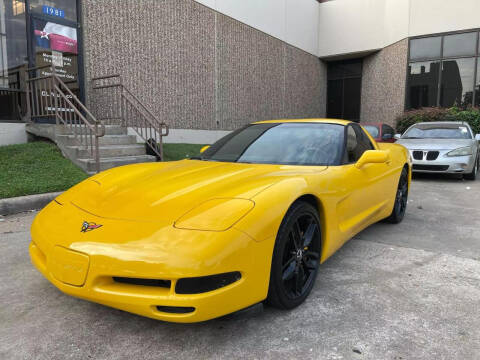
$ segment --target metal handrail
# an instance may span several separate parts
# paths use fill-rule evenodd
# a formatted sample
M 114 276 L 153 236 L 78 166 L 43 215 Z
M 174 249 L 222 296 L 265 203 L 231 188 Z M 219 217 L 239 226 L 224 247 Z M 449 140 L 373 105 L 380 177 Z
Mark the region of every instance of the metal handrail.
M 122 81 L 121 75 L 117 74 L 100 76 L 92 78 L 92 89 L 97 90 L 113 89 L 113 93 L 109 93 L 112 98 L 109 104 L 114 105 L 111 116 L 101 118 L 105 121 L 121 121 L 122 126 L 133 128 L 138 135 L 146 142 L 148 147 L 163 161 L 163 137 L 169 135 L 169 129 L 166 123 L 161 121 L 145 106 L 143 102 L 126 87 Z
M 100 163 L 99 138 L 105 136 L 105 126 L 89 111 L 55 72 L 55 68 L 50 65 L 45 65 L 26 69 L 27 117 L 31 123 L 32 118 L 49 117 L 54 117 L 57 124 L 70 131 L 73 135 L 76 142 L 87 149 L 96 163 L 96 171 L 100 172 Z M 46 68 L 50 68 L 51 73 L 49 75 L 41 76 L 30 75 L 37 71 Z

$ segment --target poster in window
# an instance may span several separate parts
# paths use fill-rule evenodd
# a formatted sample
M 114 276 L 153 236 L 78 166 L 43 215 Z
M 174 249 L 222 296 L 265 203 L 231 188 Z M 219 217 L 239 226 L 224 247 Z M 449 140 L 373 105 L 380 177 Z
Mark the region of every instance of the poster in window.
M 78 51 L 77 32 L 75 28 L 48 21 L 44 21 L 35 19 L 34 24 L 34 30 L 36 66 L 53 65 L 58 76 L 73 89 L 77 88 L 78 67 L 77 62 Z M 40 76 L 46 76 L 50 75 L 50 69 L 47 68 L 40 71 Z

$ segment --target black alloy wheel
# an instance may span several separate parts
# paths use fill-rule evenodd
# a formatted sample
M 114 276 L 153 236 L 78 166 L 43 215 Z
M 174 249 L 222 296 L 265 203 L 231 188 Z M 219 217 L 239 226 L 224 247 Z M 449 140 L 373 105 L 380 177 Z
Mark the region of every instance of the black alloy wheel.
M 300 201 L 293 204 L 283 220 L 278 233 L 274 249 L 271 272 L 269 291 L 267 301 L 272 306 L 283 309 L 291 309 L 301 304 L 312 290 L 319 269 L 321 246 L 321 231 L 318 211 L 311 205 L 305 202 Z
M 394 207 L 392 212 L 390 216 L 386 219 L 388 222 L 396 224 L 401 222 L 403 219 L 406 211 L 408 199 L 408 170 L 405 168 L 403 168 L 400 177 L 396 195 Z

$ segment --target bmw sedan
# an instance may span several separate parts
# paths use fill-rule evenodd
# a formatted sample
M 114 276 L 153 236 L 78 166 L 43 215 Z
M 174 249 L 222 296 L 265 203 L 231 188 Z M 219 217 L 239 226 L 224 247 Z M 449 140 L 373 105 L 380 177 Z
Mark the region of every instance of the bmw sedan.
M 413 172 L 436 173 L 453 173 L 462 174 L 466 179 L 475 180 L 479 168 L 480 156 L 479 146 L 480 134 L 474 135 L 471 128 L 467 123 L 459 122 L 427 122 L 415 124 L 408 128 L 402 136 L 396 134 L 397 143 L 403 145 L 408 149 L 413 160 Z

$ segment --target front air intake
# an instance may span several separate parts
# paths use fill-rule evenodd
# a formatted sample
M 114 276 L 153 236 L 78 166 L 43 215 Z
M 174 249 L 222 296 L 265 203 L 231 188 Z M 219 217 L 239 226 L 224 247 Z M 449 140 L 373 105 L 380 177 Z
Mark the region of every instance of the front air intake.
M 170 280 L 148 279 L 139 278 L 117 277 L 113 277 L 113 280 L 118 283 L 122 283 L 126 284 L 135 285 L 146 286 L 155 287 L 170 288 L 171 284 Z
M 196 294 L 203 293 L 215 290 L 224 287 L 233 283 L 241 279 L 241 275 L 240 272 L 230 272 L 226 273 L 201 277 L 187 278 L 183 278 L 178 280 L 176 284 L 175 291 L 178 294 Z
M 161 312 L 167 313 L 178 314 L 184 314 L 191 313 L 195 311 L 195 308 L 193 307 L 185 307 L 165 306 L 157 306 L 157 310 Z

